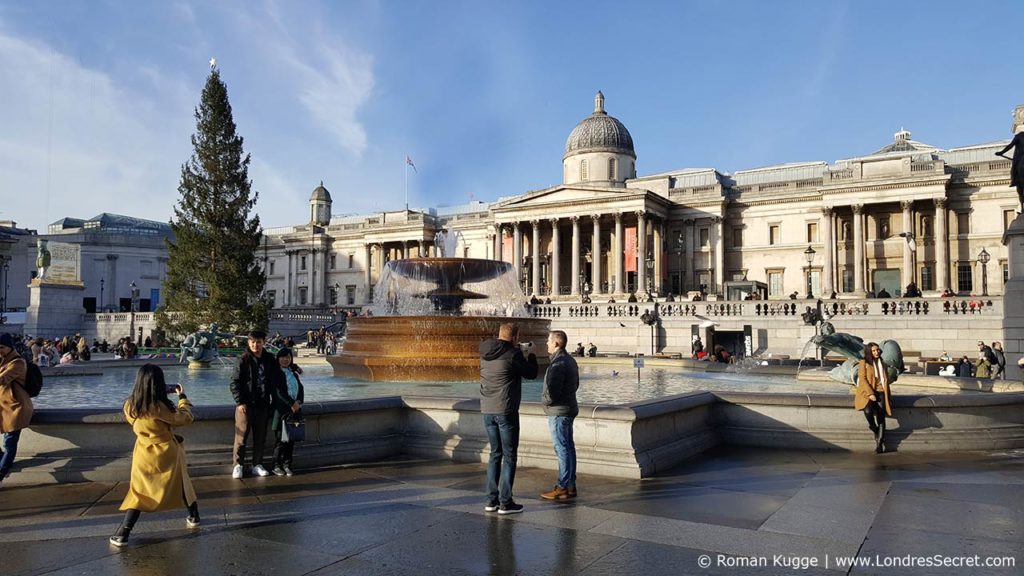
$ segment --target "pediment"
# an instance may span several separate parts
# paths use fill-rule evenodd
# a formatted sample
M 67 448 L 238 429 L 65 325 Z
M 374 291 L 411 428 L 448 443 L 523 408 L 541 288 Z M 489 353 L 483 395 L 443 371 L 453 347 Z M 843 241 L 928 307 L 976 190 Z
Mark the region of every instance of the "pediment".
M 642 195 L 648 191 L 634 188 L 607 188 L 572 186 L 560 186 L 532 192 L 504 200 L 494 207 L 495 210 L 504 210 L 577 203 L 607 200 L 617 200 Z

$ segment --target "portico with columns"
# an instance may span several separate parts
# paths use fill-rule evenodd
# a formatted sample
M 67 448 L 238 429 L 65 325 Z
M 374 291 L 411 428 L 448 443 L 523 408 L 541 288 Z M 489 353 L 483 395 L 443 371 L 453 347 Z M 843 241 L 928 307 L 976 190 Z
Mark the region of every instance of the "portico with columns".
M 366 305 L 385 262 L 400 257 L 437 256 L 432 237 L 444 226 L 460 232 L 465 240 L 460 255 L 511 262 L 526 296 L 577 301 L 585 294 L 619 300 L 628 295 L 685 298 L 703 290 L 711 298 L 725 298 L 729 281 L 764 282 L 768 299 L 787 299 L 791 294 L 855 298 L 882 291 L 898 297 L 912 281 L 928 296 L 949 290 L 961 295 L 1001 294 L 1007 265 L 1006 249 L 997 241 L 1017 210 L 1016 194 L 1009 186 L 1009 161 L 994 156 L 1007 140 L 944 150 L 911 139 L 909 131 L 899 130 L 891 143 L 867 155 L 840 160 L 784 164 L 729 173 L 710 168 L 693 168 L 639 176 L 632 137 L 623 123 L 606 113 L 604 95 L 596 94 L 593 112 L 578 123 L 566 140 L 561 184 L 488 203 L 476 201 L 456 207 L 330 217 L 330 196 L 321 185 L 311 200 L 311 224 L 268 231 L 268 292 L 276 294 L 276 307 L 330 306 L 335 287 L 359 297 L 341 299 L 341 304 Z M 981 251 L 989 253 L 992 263 L 982 264 Z

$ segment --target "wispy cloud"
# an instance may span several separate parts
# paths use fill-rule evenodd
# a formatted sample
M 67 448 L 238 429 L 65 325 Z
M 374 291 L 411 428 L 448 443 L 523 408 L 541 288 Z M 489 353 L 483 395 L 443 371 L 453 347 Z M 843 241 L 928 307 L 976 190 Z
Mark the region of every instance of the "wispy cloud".
M 373 59 L 371 55 L 324 31 L 309 12 L 301 13 L 304 19 L 300 22 L 289 20 L 277 10 L 277 4 L 268 1 L 265 14 L 236 13 L 248 36 L 261 39 L 255 47 L 261 52 L 263 59 L 274 63 L 280 68 L 278 76 L 282 86 L 294 86 L 294 97 L 306 110 L 315 126 L 330 133 L 340 146 L 357 158 L 361 157 L 368 144 L 367 130 L 357 116 L 361 107 L 370 99 L 374 86 Z
M 17 36 L 0 26 L 0 78 L 4 78 L 4 105 L 0 107 L 0 189 L 5 211 L 20 224 L 40 228 L 62 216 L 93 216 L 92 212 L 114 211 L 161 220 L 168 218 L 176 192 L 177 164 L 164 161 L 167 156 L 183 159 L 188 139 L 167 138 L 168 133 L 187 131 L 187 116 L 181 122 L 164 114 L 166 100 L 183 97 L 188 89 L 154 69 L 147 71 L 151 81 L 167 92 L 165 101 L 160 103 L 117 84 L 107 74 L 85 67 L 74 58 L 56 51 L 51 46 Z

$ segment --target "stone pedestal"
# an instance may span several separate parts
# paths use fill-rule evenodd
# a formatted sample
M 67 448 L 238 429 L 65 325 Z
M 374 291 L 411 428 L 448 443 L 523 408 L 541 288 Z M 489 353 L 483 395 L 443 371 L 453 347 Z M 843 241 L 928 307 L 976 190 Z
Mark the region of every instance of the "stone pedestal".
M 30 292 L 30 304 L 27 309 L 24 330 L 25 334 L 47 338 L 58 338 L 80 332 L 84 313 L 83 302 L 84 285 L 77 282 L 56 283 L 34 280 L 28 285 Z
M 1021 380 L 1021 372 L 1017 363 L 1024 353 L 1024 215 L 1018 215 L 1003 236 L 1003 243 L 1008 249 L 1009 280 L 1005 286 L 1003 328 L 1003 346 L 1007 364 L 1006 375 L 1007 379 Z

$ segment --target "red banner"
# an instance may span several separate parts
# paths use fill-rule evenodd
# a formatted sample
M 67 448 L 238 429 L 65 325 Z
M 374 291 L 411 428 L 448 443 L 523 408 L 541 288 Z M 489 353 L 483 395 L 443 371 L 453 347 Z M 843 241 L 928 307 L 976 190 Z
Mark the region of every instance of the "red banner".
M 625 233 L 625 250 L 624 273 L 637 272 L 637 227 L 626 227 L 624 231 Z

